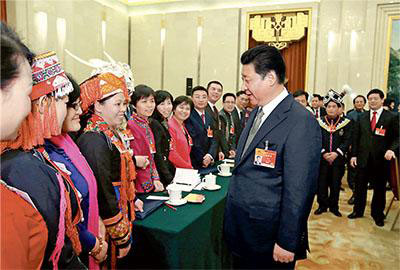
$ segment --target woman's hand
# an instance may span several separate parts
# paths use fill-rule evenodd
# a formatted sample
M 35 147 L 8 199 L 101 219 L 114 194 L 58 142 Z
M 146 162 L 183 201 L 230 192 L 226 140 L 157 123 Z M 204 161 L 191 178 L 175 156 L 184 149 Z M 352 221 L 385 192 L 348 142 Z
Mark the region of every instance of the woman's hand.
M 149 156 L 134 156 L 136 162 L 136 166 L 139 168 L 145 169 L 150 163 L 148 157 Z
M 119 259 L 124 257 L 129 253 L 131 246 L 131 244 L 130 244 L 125 248 L 119 248 L 119 255 L 116 257 L 119 258 Z
M 106 260 L 107 258 L 108 243 L 106 241 L 102 240 L 103 242 L 100 253 L 96 256 L 94 258 L 100 263 Z
M 139 199 L 137 199 L 134 204 L 134 210 L 136 211 L 143 212 L 143 201 Z
M 103 238 L 101 239 L 105 239 L 106 233 L 106 229 L 104 224 L 101 218 L 99 218 L 99 236 Z
M 155 188 L 154 191 L 157 192 L 159 192 L 164 191 L 164 187 L 162 183 L 158 180 L 156 180 L 155 182 L 154 180 L 154 184 Z

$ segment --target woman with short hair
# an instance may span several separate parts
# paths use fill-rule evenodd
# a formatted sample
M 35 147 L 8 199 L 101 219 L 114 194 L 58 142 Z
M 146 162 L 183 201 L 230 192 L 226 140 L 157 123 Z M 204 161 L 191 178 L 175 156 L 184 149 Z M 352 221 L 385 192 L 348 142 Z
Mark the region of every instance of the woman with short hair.
M 190 154 L 191 148 L 193 144 L 192 139 L 189 133 L 184 124 L 185 120 L 189 118 L 193 104 L 192 100 L 188 97 L 184 96 L 179 96 L 174 100 L 173 105 L 173 116 L 169 119 L 168 124 L 169 128 L 169 132 L 171 136 L 173 144 L 170 151 L 169 155 L 169 159 L 176 168 L 193 168 L 191 163 Z
M 161 182 L 155 163 L 154 158 L 156 151 L 155 141 L 153 133 L 149 125 L 149 117 L 153 114 L 155 107 L 155 94 L 152 88 L 145 85 L 137 85 L 131 97 L 131 103 L 135 109 L 135 111 L 128 120 L 128 127 L 132 134 L 134 139 L 129 142 L 135 156 L 147 156 L 149 163 L 149 165 L 143 168 L 138 169 L 135 185 L 137 193 L 146 193 L 154 191 L 156 192 L 164 190 L 164 186 Z

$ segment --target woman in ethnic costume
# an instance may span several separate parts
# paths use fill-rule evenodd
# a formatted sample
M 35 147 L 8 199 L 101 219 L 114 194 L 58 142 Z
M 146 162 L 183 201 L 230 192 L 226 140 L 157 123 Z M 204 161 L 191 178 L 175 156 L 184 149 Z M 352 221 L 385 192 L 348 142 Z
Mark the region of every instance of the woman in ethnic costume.
M 67 112 L 65 119 L 62 126 L 62 134 L 52 137 L 48 140 L 45 140 L 45 148 L 50 157 L 59 167 L 64 169 L 70 177 L 81 195 L 81 208 L 83 212 L 83 218 L 78 224 L 79 232 L 79 236 L 82 246 L 82 253 L 80 257 L 86 265 L 89 263 L 89 269 L 99 269 L 99 263 L 106 259 L 108 245 L 104 239 L 104 235 L 99 235 L 99 219 L 97 195 L 97 187 L 96 180 L 93 173 L 86 160 L 82 155 L 74 142 L 68 134 L 68 132 L 76 132 L 80 130 L 80 116 L 82 112 L 80 105 L 80 90 L 79 86 L 71 76 L 67 75 L 73 86 L 74 90 L 68 95 Z M 104 225 L 100 220 L 100 224 L 104 227 Z M 92 256 L 88 260 L 88 255 Z
M 80 221 L 82 214 L 79 205 L 78 192 L 72 182 L 65 174 L 50 158 L 43 146 L 44 139 L 48 139 L 61 133 L 61 126 L 66 114 L 66 103 L 68 99 L 68 93 L 72 91 L 72 86 L 61 67 L 57 57 L 54 52 L 50 52 L 36 56 L 33 60 L 32 71 L 33 86 L 31 96 L 32 108 L 28 116 L 23 122 L 19 130 L 18 137 L 12 141 L 1 141 L 1 160 L 2 158 L 1 175 L 6 183 L 27 193 L 34 204 L 40 212 L 46 223 L 48 231 L 48 240 L 43 261 L 42 268 L 48 269 L 52 268 L 73 269 L 86 269 L 77 256 L 82 251 L 76 224 Z
M 82 109 L 88 122 L 83 125 L 84 133 L 78 138 L 77 143 L 81 151 L 92 169 L 97 181 L 99 209 L 99 213 L 105 225 L 107 234 L 110 240 L 112 248 L 111 264 L 112 268 L 116 266 L 116 258 L 122 258 L 127 255 L 131 247 L 132 223 L 135 217 L 134 213 L 135 205 L 142 210 L 143 203 L 139 200 L 135 200 L 134 180 L 136 175 L 134 162 L 132 158 L 132 152 L 125 140 L 132 139 L 132 135 L 122 126 L 124 122 L 124 115 L 129 98 L 125 82 L 123 76 L 119 77 L 112 73 L 108 72 L 93 76 L 81 84 L 81 93 Z
M 47 240 L 48 233 L 45 221 L 33 203 L 23 191 L 10 186 L 0 180 L 1 215 L 0 218 L 1 225 L 0 242 L 1 247 L 0 264 L 0 269 L 40 269 L 43 261 Z M 1 61 L 0 106 L 1 110 L 0 131 L 0 140 L 13 140 L 17 137 L 20 124 L 29 113 L 31 105 L 29 97 L 32 89 L 32 73 L 30 63 L 32 54 L 26 46 L 21 43 L 17 35 L 9 28 L 5 24 L 1 23 Z M 14 110 L 10 110 L 11 106 Z
M 128 127 L 135 139 L 130 141 L 130 145 L 133 150 L 135 156 L 146 156 L 149 161 L 149 166 L 138 169 L 135 183 L 136 193 L 147 193 L 153 191 L 157 192 L 164 190 L 164 187 L 160 180 L 154 160 L 154 154 L 156 153 L 156 149 L 154 136 L 149 124 L 148 118 L 152 115 L 155 108 L 155 93 L 150 87 L 143 85 L 136 86 L 131 98 L 131 103 L 134 107 L 136 111 L 131 116 L 128 121 Z

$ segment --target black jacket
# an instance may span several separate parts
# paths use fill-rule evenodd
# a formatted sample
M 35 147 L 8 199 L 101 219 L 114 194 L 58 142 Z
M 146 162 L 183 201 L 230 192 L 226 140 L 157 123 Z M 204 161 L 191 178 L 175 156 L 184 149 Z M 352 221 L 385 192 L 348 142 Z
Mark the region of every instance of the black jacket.
M 157 170 L 159 174 L 160 179 L 164 186 L 170 184 L 174 177 L 176 169 L 173 165 L 168 159 L 170 150 L 171 137 L 166 127 L 155 119 L 150 119 L 149 124 L 152 131 L 154 135 L 156 149 L 156 153 L 154 154 L 154 158 Z
M 207 106 L 205 109 L 206 112 L 211 116 L 212 122 L 211 127 L 213 130 L 213 132 L 214 138 L 218 146 L 217 153 L 221 151 L 222 151 L 221 146 L 221 135 L 222 137 L 221 130 L 221 124 L 219 120 L 219 114 L 214 111 L 208 103 Z
M 321 154 L 332 152 L 337 152 L 338 156 L 333 163 L 333 165 L 338 165 L 340 166 L 345 164 L 345 156 L 349 148 L 352 139 L 351 135 L 352 129 L 352 124 L 351 120 L 342 117 L 336 118 L 332 120 L 326 117 L 323 117 L 318 119 L 321 128 L 322 138 L 322 147 Z M 336 123 L 337 123 L 335 128 L 332 134 L 332 147 L 330 144 L 330 138 L 331 132 L 329 126 Z M 321 157 L 322 163 L 327 161 Z
M 9 185 L 17 188 L 27 193 L 40 213 L 46 223 L 48 231 L 48 239 L 43 261 L 42 269 L 53 269 L 52 263 L 49 259 L 55 247 L 59 223 L 60 207 L 60 190 L 56 170 L 52 167 L 46 164 L 45 160 L 41 154 L 34 150 L 30 152 L 26 152 L 19 150 L 11 150 L 1 154 L 1 178 Z M 86 269 L 72 249 L 72 244 L 69 238 L 65 235 L 64 243 L 59 260 L 58 265 L 59 269 Z M 77 214 L 78 204 L 72 191 L 70 195 L 72 215 L 73 217 Z M 69 190 L 68 182 L 64 181 L 65 185 Z
M 352 157 L 357 157 L 357 166 L 364 169 L 367 165 L 369 157 L 371 158 L 376 162 L 385 162 L 384 156 L 386 151 L 390 149 L 396 153 L 399 151 L 399 119 L 397 115 L 389 111 L 383 110 L 376 125 L 376 128 L 381 128 L 385 130 L 385 136 L 376 135 L 376 129 L 372 133 L 370 126 L 370 111 L 364 112 L 359 118 L 355 125 L 353 134 Z
M 245 120 L 241 118 L 240 119 L 239 114 L 242 113 L 242 117 L 244 118 L 244 111 L 243 113 L 241 112 L 235 107 L 233 111 L 232 112 L 232 116 L 235 127 L 236 146 L 238 144 L 241 133 L 244 127 L 243 123 L 244 121 Z
M 237 127 L 234 121 L 233 117 L 233 113 L 230 114 L 222 110 L 219 113 L 219 118 L 221 134 L 220 142 L 221 150 L 227 158 L 229 155 L 229 151 L 232 150 L 236 150 L 236 129 Z

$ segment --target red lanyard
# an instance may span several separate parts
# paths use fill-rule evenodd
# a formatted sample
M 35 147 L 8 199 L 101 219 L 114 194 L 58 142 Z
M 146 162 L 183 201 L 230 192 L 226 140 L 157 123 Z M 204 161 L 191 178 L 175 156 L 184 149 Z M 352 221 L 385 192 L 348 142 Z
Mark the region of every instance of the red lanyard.
M 336 130 L 336 127 L 340 120 L 340 117 L 338 117 L 338 120 L 334 124 L 329 121 L 328 120 L 327 116 L 325 116 L 325 120 L 328 124 L 329 122 L 330 138 L 330 152 L 332 152 L 333 138 L 333 132 L 337 131 Z

